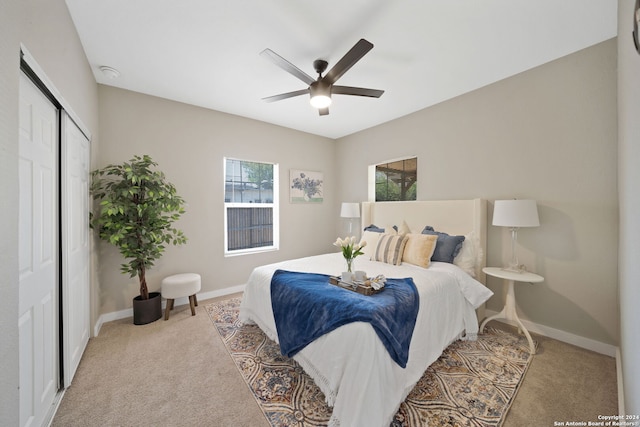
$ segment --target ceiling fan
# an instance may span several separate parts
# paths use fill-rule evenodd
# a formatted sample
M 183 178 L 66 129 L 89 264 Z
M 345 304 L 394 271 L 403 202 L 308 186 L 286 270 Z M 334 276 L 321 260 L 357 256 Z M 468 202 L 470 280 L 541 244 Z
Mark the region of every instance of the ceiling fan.
M 313 66 L 318 75 L 316 80 L 268 48 L 259 54 L 265 57 L 281 68 L 307 84 L 309 88 L 267 97 L 262 99 L 267 102 L 272 102 L 306 94 L 310 94 L 310 102 L 312 106 L 318 109 L 321 116 L 330 114 L 328 108 L 331 103 L 331 94 L 351 95 L 378 98 L 385 92 L 382 90 L 335 85 L 335 82 L 367 53 L 373 48 L 373 44 L 364 39 L 360 39 L 323 77 L 322 73 L 327 69 L 328 62 L 320 59 L 314 61 Z

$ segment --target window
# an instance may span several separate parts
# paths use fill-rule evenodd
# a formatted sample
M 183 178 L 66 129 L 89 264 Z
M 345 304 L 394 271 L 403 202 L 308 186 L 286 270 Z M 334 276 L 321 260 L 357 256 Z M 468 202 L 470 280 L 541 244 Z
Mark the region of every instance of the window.
M 412 158 L 403 159 L 375 165 L 375 201 L 401 201 L 416 200 L 417 190 L 417 157 Z
M 279 234 L 278 229 L 278 164 L 265 163 L 225 158 L 225 212 L 224 216 L 225 224 L 225 255 L 233 255 L 278 249 Z

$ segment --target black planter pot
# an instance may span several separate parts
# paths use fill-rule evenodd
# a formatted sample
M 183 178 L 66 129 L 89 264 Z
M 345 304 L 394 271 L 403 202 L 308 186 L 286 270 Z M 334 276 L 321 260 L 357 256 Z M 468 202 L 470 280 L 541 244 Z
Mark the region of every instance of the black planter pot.
M 149 299 L 143 300 L 140 296 L 136 296 L 133 300 L 133 323 L 136 325 L 142 325 L 154 322 L 162 317 L 162 308 L 161 304 L 162 298 L 160 292 L 149 292 Z

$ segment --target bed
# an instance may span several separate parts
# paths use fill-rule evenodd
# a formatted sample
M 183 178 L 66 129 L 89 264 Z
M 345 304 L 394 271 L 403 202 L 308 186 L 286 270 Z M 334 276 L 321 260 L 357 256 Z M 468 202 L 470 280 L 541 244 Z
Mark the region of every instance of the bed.
M 368 245 L 367 253 L 356 258 L 355 269 L 366 271 L 368 276 L 383 275 L 388 278 L 412 278 L 419 296 L 419 305 L 405 369 L 394 361 L 370 324 L 363 322 L 348 323 L 318 338 L 292 356 L 314 380 L 324 394 L 328 404 L 333 407 L 330 426 L 389 426 L 400 405 L 431 363 L 435 361 L 449 344 L 458 339 L 475 339 L 478 329 L 478 316 L 483 316 L 483 304 L 493 293 L 483 285 L 486 247 L 486 201 L 479 199 L 472 200 L 362 203 L 362 225 L 374 224 L 389 233 L 395 225 L 402 233 L 419 234 L 428 225 L 440 232 L 465 236 L 464 246 L 453 263 L 433 261 L 425 268 L 404 261 L 399 265 L 369 260 L 374 243 Z M 297 259 L 258 267 L 251 274 L 247 283 L 240 308 L 240 321 L 257 324 L 271 340 L 278 342 L 278 333 L 271 302 L 271 279 L 278 270 L 336 275 L 345 269 L 345 261 L 340 252 Z M 363 238 L 375 239 L 382 235 L 374 236 L 370 231 L 363 233 Z

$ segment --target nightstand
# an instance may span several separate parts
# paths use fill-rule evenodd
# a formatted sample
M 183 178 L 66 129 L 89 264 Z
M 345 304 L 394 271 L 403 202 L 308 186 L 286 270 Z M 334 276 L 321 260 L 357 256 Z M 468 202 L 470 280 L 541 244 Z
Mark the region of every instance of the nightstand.
M 530 272 L 516 272 L 504 270 L 498 267 L 486 267 L 482 270 L 487 275 L 503 279 L 506 281 L 508 287 L 505 305 L 501 312 L 484 320 L 479 328 L 482 334 L 487 323 L 492 320 L 502 318 L 510 321 L 514 321 L 518 326 L 519 330 L 523 332 L 527 339 L 529 344 L 531 354 L 535 354 L 535 348 L 531 336 L 518 317 L 516 310 L 517 306 L 515 298 L 514 285 L 515 282 L 527 282 L 531 284 L 541 282 L 545 279 L 541 276 Z

